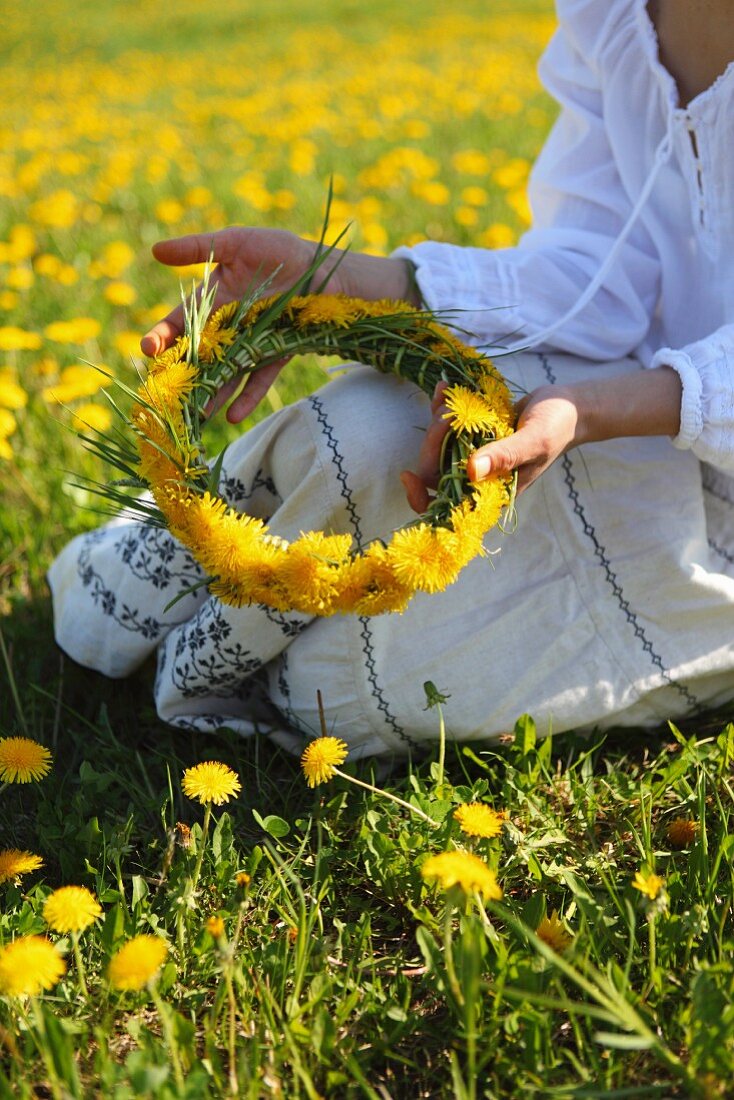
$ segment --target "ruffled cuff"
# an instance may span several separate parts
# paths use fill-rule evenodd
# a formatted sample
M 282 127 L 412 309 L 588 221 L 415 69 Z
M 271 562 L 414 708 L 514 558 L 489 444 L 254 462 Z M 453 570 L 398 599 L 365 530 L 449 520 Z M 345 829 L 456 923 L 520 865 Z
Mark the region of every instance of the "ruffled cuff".
M 672 367 L 679 375 L 682 387 L 682 395 L 679 433 L 672 440 L 673 445 L 680 449 L 690 449 L 699 438 L 704 427 L 702 408 L 702 383 L 701 376 L 686 351 L 678 351 L 668 348 L 662 348 L 655 354 L 650 364 L 650 368 L 665 366 Z
M 698 458 L 727 471 L 734 471 L 734 325 L 726 325 L 708 337 L 680 349 L 662 348 L 656 352 L 650 363 L 650 368 L 666 366 L 675 369 L 681 379 L 682 389 L 680 432 L 671 442 L 680 449 L 692 449 Z
M 414 265 L 416 280 L 426 307 L 442 315 L 443 321 L 461 332 L 462 336 L 471 335 L 471 342 L 484 347 L 500 348 L 503 342 L 508 343 L 521 323 L 518 308 L 520 296 L 513 267 L 502 262 L 503 250 L 492 251 L 426 241 L 412 247 L 402 246 L 392 253 L 393 257 L 406 259 Z

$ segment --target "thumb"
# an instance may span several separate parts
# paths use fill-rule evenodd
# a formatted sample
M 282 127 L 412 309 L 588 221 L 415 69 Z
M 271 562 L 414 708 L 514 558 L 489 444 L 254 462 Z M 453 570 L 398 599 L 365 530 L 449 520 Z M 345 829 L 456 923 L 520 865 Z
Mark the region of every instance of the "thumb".
M 467 464 L 467 473 L 470 480 L 475 482 L 484 480 L 491 475 L 497 475 L 513 471 L 520 463 L 520 457 L 516 447 L 511 440 L 499 440 L 486 445 L 472 454 L 469 458 Z

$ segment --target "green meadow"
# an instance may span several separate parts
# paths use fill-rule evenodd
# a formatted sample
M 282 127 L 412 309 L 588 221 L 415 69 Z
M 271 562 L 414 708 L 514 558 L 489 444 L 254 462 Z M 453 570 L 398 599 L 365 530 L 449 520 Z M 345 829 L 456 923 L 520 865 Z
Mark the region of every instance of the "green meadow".
M 55 645 L 45 571 L 67 539 L 105 519 L 87 480 L 110 477 L 78 437 L 110 424 L 110 405 L 144 370 L 138 338 L 200 278 L 199 269 L 164 270 L 149 255 L 156 239 L 233 224 L 271 225 L 318 237 L 331 186 L 330 239 L 345 231 L 351 246 L 378 254 L 424 237 L 491 248 L 513 245 L 528 223 L 526 176 L 555 115 L 534 68 L 555 24 L 550 0 L 462 0 L 461 4 L 278 0 L 262 8 L 231 0 L 214 9 L 198 0 L 23 5 L 0 0 L 3 95 L 0 104 L 0 1005 L 0 1097 L 240 1097 L 494 1100 L 498 1098 L 729 1097 L 734 1077 L 734 840 L 732 834 L 734 727 L 722 713 L 683 728 L 551 736 L 525 714 L 499 743 L 454 744 L 451 713 L 462 684 L 439 684 L 435 755 L 386 770 L 347 759 L 335 774 L 309 787 L 308 769 L 263 736 L 243 740 L 227 729 L 200 736 L 163 726 L 152 707 L 153 666 L 115 682 L 73 664 Z M 255 419 L 325 383 L 324 363 L 312 358 L 291 362 Z M 197 786 L 197 764 L 220 761 L 226 788 Z M 212 452 L 236 432 L 221 421 L 207 429 Z M 29 768 L 12 769 L 15 750 L 31 754 Z

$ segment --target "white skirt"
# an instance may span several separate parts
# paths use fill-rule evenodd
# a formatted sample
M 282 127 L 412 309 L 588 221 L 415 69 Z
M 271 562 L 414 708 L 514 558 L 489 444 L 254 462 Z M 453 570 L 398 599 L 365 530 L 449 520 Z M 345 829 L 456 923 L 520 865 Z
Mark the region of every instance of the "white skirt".
M 289 745 L 319 732 L 316 689 L 322 692 L 329 731 L 345 739 L 356 755 L 407 753 L 438 737 L 437 713 L 425 709 L 425 680 L 451 696 L 444 709 L 449 735 L 456 740 L 489 740 L 510 729 L 521 712 L 532 714 L 541 733 L 596 726 L 653 725 L 710 708 L 734 698 L 734 483 L 658 437 L 590 444 L 559 459 L 518 501 L 516 529 L 487 535 L 488 556 L 471 563 L 445 594 L 417 594 L 404 614 L 377 617 L 339 616 L 321 619 L 259 607 L 225 607 L 201 588 L 166 607 L 202 576 L 191 555 L 165 532 L 121 519 L 70 542 L 49 572 L 58 644 L 77 661 L 113 677 L 124 676 L 157 650 L 156 704 L 162 720 L 208 732 L 224 725 L 246 734 L 264 728 Z M 428 401 L 413 385 L 357 366 L 317 392 L 256 425 L 227 450 L 220 491 L 233 506 L 269 519 L 271 531 L 289 539 L 308 529 L 350 532 L 358 545 L 390 532 L 411 518 L 397 475 L 414 466 L 429 414 Z M 633 359 L 600 366 L 561 354 L 525 353 L 498 361 L 506 376 L 521 390 L 639 371 Z

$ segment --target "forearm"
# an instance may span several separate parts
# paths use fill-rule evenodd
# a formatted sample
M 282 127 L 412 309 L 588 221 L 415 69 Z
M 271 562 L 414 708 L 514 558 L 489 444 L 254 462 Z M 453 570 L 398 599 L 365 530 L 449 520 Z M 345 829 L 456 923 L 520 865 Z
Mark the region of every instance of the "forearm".
M 365 253 L 339 252 L 334 253 L 339 286 L 350 296 L 373 300 L 384 299 L 407 302 L 419 309 L 421 303 L 420 295 L 413 273 L 414 267 L 407 259 L 371 256 Z
M 612 379 L 590 380 L 568 390 L 578 411 L 576 434 L 572 445 L 621 437 L 658 435 L 675 437 L 680 428 L 681 384 L 678 373 L 670 367 L 662 366 L 652 370 L 642 370 L 634 374 Z
M 678 435 L 680 419 L 681 386 L 678 374 L 667 366 L 609 379 L 591 379 L 571 386 L 543 386 L 518 403 L 519 418 L 515 434 L 482 447 L 469 458 L 467 468 L 471 480 L 518 470 L 518 488 L 526 488 L 563 453 L 582 444 L 620 437 L 655 435 Z

